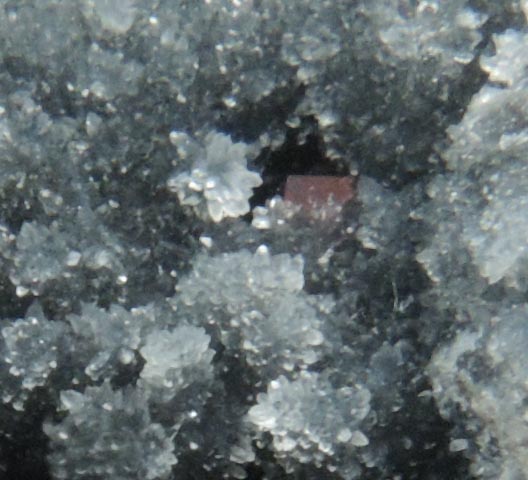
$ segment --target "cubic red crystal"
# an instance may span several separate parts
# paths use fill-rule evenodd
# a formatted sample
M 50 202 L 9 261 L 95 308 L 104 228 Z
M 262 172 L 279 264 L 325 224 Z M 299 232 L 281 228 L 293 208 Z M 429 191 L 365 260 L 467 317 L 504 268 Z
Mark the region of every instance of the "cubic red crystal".
M 324 210 L 328 216 L 332 217 L 338 214 L 344 205 L 350 201 L 355 197 L 355 184 L 356 178 L 352 176 L 341 177 L 331 176 L 310 176 L 292 175 L 287 178 L 284 194 L 284 199 L 300 207 L 311 214 Z

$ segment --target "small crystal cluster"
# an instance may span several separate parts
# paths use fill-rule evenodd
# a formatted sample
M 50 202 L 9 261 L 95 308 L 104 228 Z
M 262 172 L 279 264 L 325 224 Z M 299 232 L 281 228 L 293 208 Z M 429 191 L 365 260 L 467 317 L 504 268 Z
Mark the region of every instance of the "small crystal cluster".
M 352 450 L 368 446 L 369 440 L 360 429 L 361 422 L 366 418 L 369 412 L 370 392 L 360 385 L 335 389 L 325 378 L 317 374 L 306 373 L 292 383 L 282 376 L 270 382 L 266 393 L 259 394 L 257 404 L 248 411 L 248 419 L 258 430 L 271 433 L 273 437 L 272 446 L 279 460 L 285 462 L 286 471 L 295 472 L 295 465 L 291 463 L 292 458 L 301 463 L 310 463 L 315 461 L 316 466 L 328 461 L 327 468 L 331 471 L 345 459 L 345 463 L 351 462 L 343 470 L 360 472 L 359 465 L 355 465 Z
M 67 321 L 70 325 L 75 339 L 78 344 L 76 351 L 76 357 L 85 363 L 84 371 L 91 379 L 96 380 L 106 377 L 110 377 L 120 364 L 127 365 L 134 361 L 135 353 L 138 349 L 141 341 L 141 333 L 145 326 L 141 323 L 142 319 L 117 305 L 113 305 L 109 311 L 102 310 L 93 304 L 84 304 L 80 315 L 72 314 L 67 316 Z
M 8 257 L 12 262 L 10 279 L 17 288 L 17 293 L 21 298 L 30 292 L 34 295 L 39 295 L 56 283 L 66 284 L 74 277 L 79 277 L 85 272 L 105 271 L 109 277 L 122 283 L 126 283 L 127 275 L 122 262 L 123 250 L 118 241 L 104 229 L 94 224 L 95 220 L 91 214 L 85 215 L 81 211 L 78 216 L 76 228 L 85 228 L 85 230 L 76 230 L 62 231 L 58 222 L 52 222 L 49 227 L 35 222 L 25 222 L 20 229 L 12 255 Z
M 254 254 L 243 250 L 236 253 L 222 255 L 218 257 L 201 256 L 194 262 L 192 274 L 180 282 L 178 288 L 179 295 L 176 299 L 176 308 L 191 309 L 197 323 L 206 326 L 212 317 L 220 329 L 221 342 L 230 350 L 243 352 L 248 363 L 261 372 L 291 371 L 311 365 L 319 359 L 324 351 L 321 314 L 329 314 L 333 303 L 328 299 L 304 294 L 303 258 L 299 256 L 292 257 L 286 254 L 271 255 L 266 247 L 260 246 Z
M 152 420 L 148 410 L 146 396 L 130 387 L 119 391 L 114 391 L 109 383 L 105 382 L 99 387 L 87 387 L 84 393 L 73 390 L 61 391 L 60 408 L 68 414 L 59 424 L 46 423 L 43 428 L 51 440 L 52 450 L 50 457 L 54 478 L 60 479 L 81 478 L 103 478 L 110 475 L 114 478 L 141 478 L 150 480 L 170 478 L 172 466 L 177 463 L 170 431 Z
M 211 381 L 213 375 L 212 362 L 214 351 L 209 348 L 210 338 L 203 329 L 190 326 L 179 326 L 171 332 L 166 330 L 155 330 L 146 337 L 144 346 L 140 350 L 141 356 L 146 362 L 145 366 L 141 372 L 142 387 L 151 389 L 160 401 L 168 401 L 181 391 L 198 381 L 203 382 Z
M 177 193 L 181 203 L 185 205 L 189 205 L 199 210 L 201 203 L 205 200 L 208 215 L 214 222 L 218 222 L 227 217 L 238 217 L 247 213 L 250 209 L 248 201 L 252 194 L 252 189 L 258 187 L 261 183 L 261 178 L 257 173 L 247 170 L 246 165 L 247 146 L 243 143 L 235 143 L 226 135 L 216 132 L 210 132 L 205 138 L 205 149 L 196 145 L 192 149 L 192 166 L 190 172 L 184 172 L 171 177 L 168 181 L 169 188 Z M 178 132 L 171 132 L 173 142 L 178 148 L 178 152 L 185 158 L 189 146 L 193 143 L 186 135 Z
M 2 338 L 3 342 L 1 353 L 3 362 L 0 380 L 2 385 L 2 403 L 12 404 L 15 409 L 20 411 L 24 410 L 24 404 L 33 389 L 48 385 L 49 378 L 58 367 L 61 355 L 61 349 L 66 337 L 66 326 L 59 322 L 48 322 L 40 309 L 34 308 L 25 319 L 19 319 L 11 325 L 2 327 Z

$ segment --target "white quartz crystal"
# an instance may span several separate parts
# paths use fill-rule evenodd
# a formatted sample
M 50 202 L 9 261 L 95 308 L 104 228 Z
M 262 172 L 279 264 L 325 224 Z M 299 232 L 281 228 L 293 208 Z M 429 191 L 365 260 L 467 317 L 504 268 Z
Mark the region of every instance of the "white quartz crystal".
M 252 195 L 253 189 L 259 186 L 263 182 L 258 174 L 247 169 L 247 145 L 243 143 L 234 143 L 229 136 L 216 132 L 210 132 L 204 139 L 205 146 L 193 159 L 193 163 L 190 172 L 184 172 L 171 177 L 168 184 L 170 189 L 176 192 L 181 202 L 185 204 L 198 207 L 204 198 L 209 217 L 216 223 L 227 217 L 239 217 L 249 211 L 249 199 Z

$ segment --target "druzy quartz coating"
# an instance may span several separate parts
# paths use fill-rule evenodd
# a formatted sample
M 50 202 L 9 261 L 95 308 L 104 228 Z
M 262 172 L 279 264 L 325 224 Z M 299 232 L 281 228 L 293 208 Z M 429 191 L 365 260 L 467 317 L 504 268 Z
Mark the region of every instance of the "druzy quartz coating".
M 528 314 L 528 175 L 526 157 L 528 141 L 527 0 L 193 0 L 0 0 L 0 478 L 8 480 L 192 480 L 233 479 L 382 480 L 528 480 L 527 376 Z

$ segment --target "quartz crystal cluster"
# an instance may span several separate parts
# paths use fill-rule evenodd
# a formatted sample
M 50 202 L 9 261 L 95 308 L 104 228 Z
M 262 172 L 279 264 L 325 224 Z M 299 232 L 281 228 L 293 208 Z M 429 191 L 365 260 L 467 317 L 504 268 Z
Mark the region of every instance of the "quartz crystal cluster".
M 171 467 L 178 461 L 175 457 L 170 433 L 150 417 L 145 396 L 131 388 L 114 391 L 108 382 L 96 387 L 87 387 L 83 394 L 74 390 L 61 391 L 60 408 L 68 414 L 58 425 L 46 423 L 43 428 L 50 438 L 53 450 L 50 458 L 53 466 L 52 472 L 55 478 L 64 479 L 75 477 L 88 478 L 110 476 L 117 478 L 136 478 L 155 479 L 168 478 L 171 473 Z
M 0 479 L 66 480 L 282 480 L 528 480 L 528 215 L 528 0 L 491 0 L 0 0 Z
M 247 145 L 243 143 L 233 143 L 229 137 L 220 133 L 212 132 L 205 136 L 205 149 L 199 147 L 183 133 L 171 132 L 171 138 L 181 157 L 186 158 L 189 149 L 193 158 L 192 169 L 190 173 L 186 172 L 175 175 L 168 180 L 168 185 L 170 189 L 178 194 L 180 201 L 183 205 L 191 205 L 200 211 L 200 205 L 205 199 L 208 215 L 213 221 L 218 222 L 227 217 L 238 217 L 249 212 L 250 208 L 248 200 L 252 195 L 252 189 L 257 187 L 262 183 L 260 177 L 257 173 L 248 171 L 245 164 L 246 160 Z
M 292 460 L 302 463 L 314 463 L 319 466 L 327 457 L 331 464 L 344 462 L 346 466 L 343 470 L 349 478 L 360 472 L 359 466 L 354 464 L 353 450 L 368 446 L 369 440 L 360 429 L 360 425 L 369 412 L 370 395 L 368 390 L 358 385 L 334 389 L 327 379 L 322 378 L 317 374 L 306 374 L 292 382 L 281 376 L 269 383 L 267 393 L 259 394 L 258 403 L 249 410 L 247 419 L 261 431 L 273 434 L 272 445 L 278 459 L 285 464 L 286 472 L 295 472 L 295 465 Z M 330 470 L 337 467 L 333 465 Z

